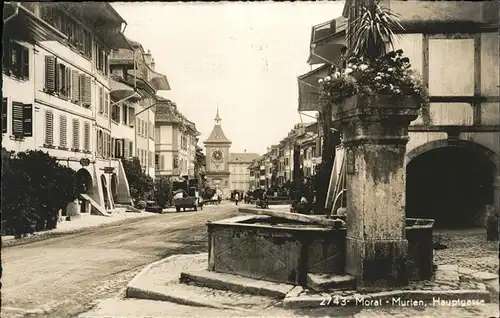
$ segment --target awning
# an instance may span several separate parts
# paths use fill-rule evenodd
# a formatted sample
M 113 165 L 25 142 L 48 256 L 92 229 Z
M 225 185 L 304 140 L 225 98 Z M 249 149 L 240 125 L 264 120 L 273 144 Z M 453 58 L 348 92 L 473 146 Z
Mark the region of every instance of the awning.
M 110 79 L 110 94 L 112 99 L 116 101 L 124 99 L 135 94 L 136 96 L 135 98 L 131 98 L 131 100 L 136 99 L 134 100 L 138 100 L 142 97 L 134 91 L 133 87 L 119 81 L 112 79 Z
M 7 22 L 4 26 L 4 32 L 14 32 L 16 38 L 25 38 L 36 42 L 49 41 L 59 41 L 66 40 L 67 36 L 62 33 L 43 20 L 37 17 L 30 11 L 21 4 L 17 3 L 7 3 L 4 8 L 10 8 L 15 16 L 11 15 L 12 19 Z M 18 13 L 14 13 L 17 7 Z
M 298 77 L 299 99 L 298 111 L 319 111 L 319 89 L 318 80 L 328 75 L 328 73 L 331 65 L 325 64 L 312 71 Z
M 309 65 L 328 63 L 335 64 L 345 48 L 344 41 L 345 43 L 345 32 L 347 25 L 347 19 L 340 17 L 312 27 L 310 47 L 310 54 L 308 60 Z

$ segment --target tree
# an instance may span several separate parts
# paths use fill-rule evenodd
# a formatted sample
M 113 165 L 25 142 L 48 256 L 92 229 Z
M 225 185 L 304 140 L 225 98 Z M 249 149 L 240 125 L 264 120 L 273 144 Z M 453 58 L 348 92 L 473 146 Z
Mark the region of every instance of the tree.
M 379 1 L 371 0 L 364 3 L 359 3 L 359 15 L 355 17 L 350 17 L 349 26 L 349 30 L 347 39 L 349 50 L 349 55 L 359 56 L 363 56 L 369 59 L 373 60 L 386 54 L 386 41 L 393 49 L 394 45 L 393 39 L 396 31 L 404 29 L 398 20 L 398 16 L 388 8 L 380 7 Z
M 154 191 L 154 183 L 152 178 L 143 171 L 141 166 L 140 161 L 137 157 L 130 159 L 122 158 L 122 162 L 129 185 L 130 191 L 131 196 L 135 202 L 142 200 L 146 201 L 152 198 Z
M 65 208 L 67 204 L 77 198 L 78 194 L 75 185 L 75 171 L 58 163 L 56 159 L 41 151 L 29 151 L 16 154 L 2 150 L 2 212 L 5 223 L 5 230 L 12 232 L 17 236 L 37 230 L 53 229 L 57 227 L 58 211 Z
M 172 199 L 172 183 L 168 177 L 162 177 L 155 181 L 155 199 L 158 204 L 161 208 L 166 208 L 170 203 Z

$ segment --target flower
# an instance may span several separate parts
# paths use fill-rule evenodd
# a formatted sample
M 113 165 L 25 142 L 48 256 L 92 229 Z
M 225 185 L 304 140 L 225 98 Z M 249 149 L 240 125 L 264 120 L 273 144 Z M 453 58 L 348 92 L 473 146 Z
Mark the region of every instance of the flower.
M 329 76 L 327 76 L 323 79 L 328 82 L 329 81 L 331 80 L 331 77 Z
M 340 77 L 340 71 L 339 73 L 338 71 L 334 73 L 334 78 L 336 78 Z
M 359 67 L 357 65 L 353 65 L 350 67 L 354 70 L 355 70 Z
M 365 64 L 361 64 L 359 67 L 359 69 L 363 71 L 367 69 L 368 67 L 369 66 Z
M 347 68 L 344 70 L 344 74 L 348 75 L 349 74 L 353 72 L 352 68 Z
M 377 76 L 373 79 L 377 80 L 381 80 L 382 79 L 381 76 Z
M 323 81 L 324 80 L 320 78 L 318 81 L 318 82 L 320 85 Z
M 388 68 L 387 71 L 392 72 L 394 71 L 394 68 Z

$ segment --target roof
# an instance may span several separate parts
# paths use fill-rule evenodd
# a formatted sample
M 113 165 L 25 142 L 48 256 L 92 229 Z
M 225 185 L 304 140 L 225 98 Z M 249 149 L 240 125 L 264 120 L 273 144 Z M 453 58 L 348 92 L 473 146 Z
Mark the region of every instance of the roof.
M 200 134 L 197 130 L 195 124 L 187 119 L 173 104 L 171 101 L 156 94 L 156 98 L 161 102 L 155 107 L 155 123 L 175 123 L 185 127 L 192 132 L 193 136 L 199 136 Z
M 203 142 L 206 143 L 215 143 L 230 144 L 232 143 L 225 135 L 222 129 L 221 125 L 214 125 L 214 127 L 211 133 L 208 138 Z
M 229 160 L 230 163 L 250 163 L 254 160 L 260 157 L 260 155 L 256 153 L 230 153 Z

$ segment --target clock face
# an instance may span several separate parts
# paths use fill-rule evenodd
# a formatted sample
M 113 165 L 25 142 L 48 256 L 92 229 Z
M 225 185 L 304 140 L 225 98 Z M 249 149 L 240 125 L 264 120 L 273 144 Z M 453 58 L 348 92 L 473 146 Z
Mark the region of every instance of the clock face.
M 218 162 L 222 161 L 223 157 L 223 154 L 221 150 L 217 149 L 212 152 L 212 157 L 213 161 Z

